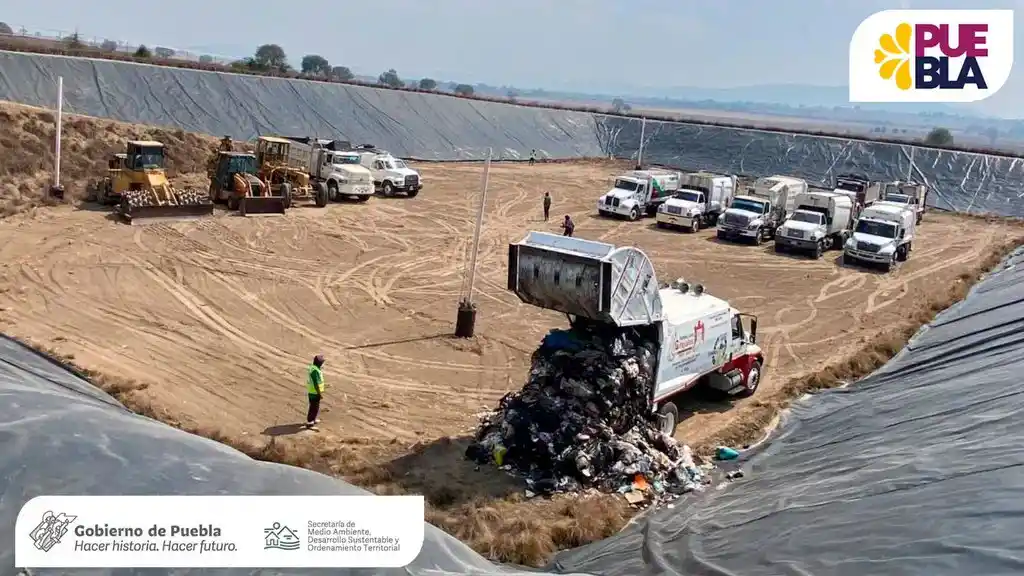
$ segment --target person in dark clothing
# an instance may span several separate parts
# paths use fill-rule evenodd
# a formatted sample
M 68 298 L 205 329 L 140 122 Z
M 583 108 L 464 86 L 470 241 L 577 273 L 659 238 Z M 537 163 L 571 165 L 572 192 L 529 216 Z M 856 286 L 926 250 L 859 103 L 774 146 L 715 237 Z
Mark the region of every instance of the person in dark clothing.
M 549 214 L 552 201 L 549 192 L 545 192 L 543 200 L 543 210 L 544 220 L 547 221 L 549 220 Z
M 561 226 L 563 229 L 563 236 L 573 237 L 573 235 L 575 226 L 570 216 L 566 215 L 563 223 Z
M 534 149 L 535 150 L 531 150 L 531 154 L 529 160 L 529 165 L 534 165 L 536 161 L 536 150 Z
M 325 361 L 323 355 L 318 354 L 314 358 L 312 363 L 307 370 L 307 392 L 309 405 L 307 413 L 306 424 L 306 428 L 312 428 L 319 422 L 318 417 L 321 402 L 325 385 L 322 371 L 322 367 Z

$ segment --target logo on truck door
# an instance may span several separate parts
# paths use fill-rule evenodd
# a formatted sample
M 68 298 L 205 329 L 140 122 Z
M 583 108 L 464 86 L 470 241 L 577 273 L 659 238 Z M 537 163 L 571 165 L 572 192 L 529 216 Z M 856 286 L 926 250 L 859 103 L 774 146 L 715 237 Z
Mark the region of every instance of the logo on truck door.
M 673 350 L 673 356 L 676 361 L 691 359 L 696 355 L 696 348 L 705 342 L 705 327 L 702 320 L 698 320 L 693 329 L 692 333 L 682 336 L 678 336 L 675 342 Z

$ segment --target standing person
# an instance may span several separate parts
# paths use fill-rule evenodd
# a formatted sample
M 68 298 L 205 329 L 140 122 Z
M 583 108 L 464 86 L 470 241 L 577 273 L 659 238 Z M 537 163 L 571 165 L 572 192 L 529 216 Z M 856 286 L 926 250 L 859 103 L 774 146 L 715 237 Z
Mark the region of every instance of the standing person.
M 563 224 L 561 226 L 563 229 L 563 236 L 572 237 L 573 235 L 575 226 L 570 216 L 569 215 L 565 215 Z
M 319 422 L 318 415 L 325 385 L 322 371 L 322 367 L 325 361 L 323 355 L 318 354 L 314 358 L 312 364 L 308 366 L 307 373 L 307 391 L 309 404 L 306 421 L 306 427 L 311 429 Z
M 543 200 L 543 208 L 544 222 L 549 220 L 550 207 L 552 202 L 551 197 L 549 192 L 545 192 Z
M 534 165 L 536 161 L 536 151 L 534 148 L 531 152 L 529 160 L 529 165 Z

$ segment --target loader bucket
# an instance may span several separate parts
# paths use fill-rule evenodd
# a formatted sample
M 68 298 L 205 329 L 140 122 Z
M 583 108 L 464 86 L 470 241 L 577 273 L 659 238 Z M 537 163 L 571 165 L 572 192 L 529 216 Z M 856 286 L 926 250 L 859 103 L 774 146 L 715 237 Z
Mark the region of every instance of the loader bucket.
M 268 196 L 256 197 L 250 196 L 241 198 L 239 202 L 239 214 L 243 216 L 259 214 L 285 214 L 287 208 L 284 196 Z
M 213 203 L 205 204 L 158 205 L 142 206 L 134 206 L 121 211 L 122 215 L 133 225 L 163 222 L 163 221 L 189 219 L 205 217 L 213 214 Z
M 622 327 L 651 324 L 662 319 L 662 304 L 653 265 L 646 255 L 639 249 L 531 231 L 522 241 L 509 245 L 508 288 L 527 304 Z

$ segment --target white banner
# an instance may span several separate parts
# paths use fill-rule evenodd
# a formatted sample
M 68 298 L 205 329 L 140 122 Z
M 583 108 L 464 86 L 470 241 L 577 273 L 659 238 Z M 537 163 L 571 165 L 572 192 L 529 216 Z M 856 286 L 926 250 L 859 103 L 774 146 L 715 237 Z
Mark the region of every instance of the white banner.
M 424 500 L 422 496 L 39 496 L 24 504 L 15 525 L 15 566 L 21 568 L 132 568 L 155 567 L 245 568 L 334 567 L 404 567 L 415 559 L 422 546 L 424 535 Z

